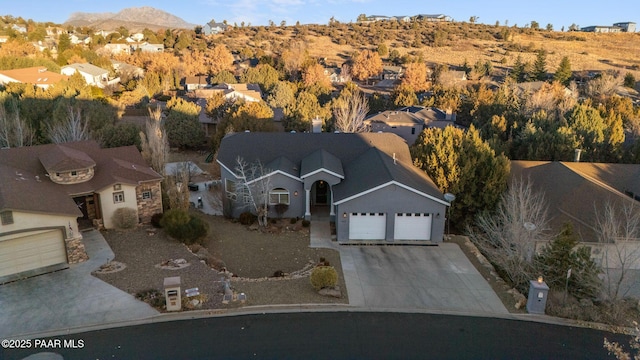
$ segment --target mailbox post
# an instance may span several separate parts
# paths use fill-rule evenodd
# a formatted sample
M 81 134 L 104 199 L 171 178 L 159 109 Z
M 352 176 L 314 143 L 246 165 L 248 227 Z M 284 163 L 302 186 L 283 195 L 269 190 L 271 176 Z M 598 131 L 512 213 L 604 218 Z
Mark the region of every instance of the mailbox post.
M 539 277 L 538 280 L 531 280 L 527 304 L 527 309 L 528 313 L 537 314 L 545 314 L 546 303 L 548 295 L 549 288 L 545 282 L 544 282 L 542 277 Z
M 170 277 L 164 278 L 164 287 L 166 303 L 166 311 L 179 311 L 182 309 L 181 302 L 181 292 L 180 287 L 181 283 L 181 279 L 178 275 L 177 277 Z

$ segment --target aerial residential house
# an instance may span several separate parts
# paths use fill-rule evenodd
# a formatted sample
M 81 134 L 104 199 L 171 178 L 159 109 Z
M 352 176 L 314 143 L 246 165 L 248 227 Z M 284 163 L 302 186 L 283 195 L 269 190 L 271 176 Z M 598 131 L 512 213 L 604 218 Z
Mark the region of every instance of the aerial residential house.
M 113 55 L 122 53 L 127 54 L 131 54 L 132 50 L 132 46 L 130 44 L 124 43 L 108 43 L 110 44 L 105 44 L 102 49 L 110 54 L 114 54 Z
M 137 42 L 142 42 L 144 40 L 145 36 L 143 33 L 138 32 L 131 35 L 130 34 L 130 38 Z
M 81 74 L 87 83 L 87 84 L 103 88 L 107 86 L 118 84 L 120 82 L 120 78 L 109 78 L 109 70 L 104 69 L 88 63 L 74 63 L 61 68 L 61 73 L 65 75 L 70 76 L 77 72 Z
M 87 35 L 81 34 L 70 34 L 69 37 L 71 43 L 75 45 L 82 44 L 83 44 L 87 45 L 91 43 L 91 39 L 92 38 Z
M 615 26 L 589 26 L 581 28 L 581 31 L 585 32 L 606 33 L 618 33 L 622 31 L 622 28 Z
M 199 75 L 197 76 L 187 76 L 183 81 L 184 86 L 186 92 L 193 91 L 199 89 L 203 89 L 212 87 L 209 81 L 209 77 L 204 75 Z
M 30 84 L 46 89 L 60 81 L 68 79 L 68 77 L 54 72 L 48 71 L 46 67 L 40 66 L 33 67 L 9 70 L 0 70 L 0 84 L 5 84 L 13 82 Z
M 400 80 L 404 73 L 404 69 L 400 66 L 393 66 L 385 65 L 381 74 L 380 75 L 382 80 Z
M 409 22 L 411 21 L 411 17 L 409 16 L 403 15 L 401 16 L 391 16 L 389 20 L 396 21 L 405 22 Z
M 65 28 L 48 26 L 45 30 L 46 30 L 46 32 L 47 36 L 52 37 L 57 37 L 62 34 L 68 32 L 64 29 Z
M 23 34 L 27 32 L 27 30 L 26 26 L 22 25 L 14 24 L 11 27 L 11 29 L 15 31 Z
M 413 145 L 422 131 L 427 128 L 444 128 L 448 126 L 455 126 L 455 114 L 445 112 L 437 108 L 418 106 L 408 106 L 393 110 L 383 111 L 369 116 L 364 120 L 371 132 L 384 132 L 393 133 L 404 139 L 408 145 Z
M 366 17 L 366 21 L 372 21 L 370 22 L 377 21 L 389 21 L 390 19 L 390 17 L 389 16 L 381 15 L 371 15 Z
M 9 36 L 4 35 L 0 35 L 0 43 L 5 43 L 9 40 Z
M 152 170 L 145 162 L 135 146 L 102 149 L 95 141 L 86 141 L 60 144 L 51 144 L 5 149 L 0 149 L 0 283 L 64 268 L 71 264 L 83 261 L 87 258 L 80 229 L 102 223 L 106 229 L 114 228 L 113 215 L 118 208 L 129 208 L 134 210 L 140 222 L 149 222 L 153 214 L 162 212 L 161 180 L 162 176 Z
M 227 30 L 230 26 L 224 23 L 219 23 L 212 20 L 206 24 L 202 27 L 202 31 L 205 35 L 218 34 L 223 32 Z
M 452 21 L 451 17 L 443 14 L 420 14 L 416 16 L 416 20 L 431 22 L 450 22 Z
M 335 221 L 337 242 L 357 242 L 391 243 L 406 242 L 440 243 L 443 237 L 446 210 L 449 204 L 429 177 L 413 165 L 407 144 L 395 134 L 383 133 L 244 133 L 228 134 L 221 142 L 217 160 L 221 167 L 221 177 L 224 188 L 223 206 L 230 216 L 237 217 L 243 212 L 250 211 L 251 196 L 244 191 L 246 187 L 235 171 L 238 157 L 248 164 L 260 162 L 265 170 L 256 177 L 249 178 L 247 186 L 251 187 L 268 178 L 268 209 L 275 216 L 277 206 L 284 207 L 283 217 L 303 217 L 310 220 L 317 216 L 328 217 Z
M 151 52 L 149 53 L 163 52 L 164 50 L 164 44 L 153 44 L 146 42 L 139 44 L 132 44 L 132 48 L 134 51 L 138 50 L 142 52 Z
M 324 70 L 325 77 L 326 75 L 332 83 L 337 84 L 346 83 L 344 82 L 350 81 L 350 78 L 345 77 L 341 68 L 335 67 L 326 67 Z
M 144 69 L 140 67 L 132 65 L 119 61 L 115 60 L 111 60 L 112 65 L 115 71 L 119 77 L 124 78 L 131 79 L 131 78 L 135 79 L 139 79 L 144 77 Z
M 194 89 L 196 98 L 203 98 L 205 99 L 211 96 L 215 93 L 223 93 L 227 100 L 232 101 L 240 100 L 250 102 L 257 102 L 262 101 L 262 93 L 258 84 L 230 84 L 222 83 L 209 88 Z

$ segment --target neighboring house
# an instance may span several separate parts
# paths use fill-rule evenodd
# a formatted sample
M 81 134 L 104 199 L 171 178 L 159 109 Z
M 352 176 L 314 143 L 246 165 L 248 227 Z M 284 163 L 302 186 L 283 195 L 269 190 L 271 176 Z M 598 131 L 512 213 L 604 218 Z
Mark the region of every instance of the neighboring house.
M 61 68 L 61 73 L 70 76 L 78 72 L 83 76 L 88 85 L 91 85 L 103 88 L 107 86 L 117 84 L 120 82 L 120 78 L 109 79 L 109 71 L 91 64 L 85 63 L 74 63 Z
M 107 229 L 115 227 L 112 218 L 116 209 L 123 208 L 134 209 L 140 222 L 149 222 L 153 214 L 162 212 L 161 176 L 151 169 L 135 146 L 101 149 L 94 140 L 61 144 L 52 144 L 5 149 L 0 149 L 0 283 L 10 280 L 63 268 L 69 264 L 83 261 L 87 258 L 79 229 L 90 224 L 102 222 Z
M 532 82 L 523 82 L 514 84 L 514 89 L 517 95 L 531 95 L 541 90 L 543 86 L 550 84 L 544 81 L 534 81 Z M 564 87 L 563 91 L 565 96 L 572 96 L 577 95 L 572 92 L 568 87 Z
M 202 27 L 202 31 L 205 35 L 218 34 L 227 30 L 230 26 L 224 23 L 219 23 L 215 22 L 212 20 L 206 24 Z
M 603 258 L 612 244 L 598 244 L 598 235 L 596 227 L 597 219 L 597 212 L 602 212 L 606 203 L 610 203 L 617 207 L 628 205 L 640 206 L 640 164 L 617 164 L 574 162 L 529 161 L 511 161 L 511 179 L 530 179 L 536 191 L 543 192 L 549 207 L 550 229 L 545 229 L 551 234 L 559 233 L 564 223 L 569 222 L 573 223 L 574 231 L 584 246 L 590 246 L 592 257 L 599 263 L 604 263 Z M 629 244 L 640 252 L 640 240 Z M 640 269 L 640 254 L 633 268 Z M 615 259 L 609 259 L 608 264 L 615 264 Z
M 60 81 L 68 79 L 68 77 L 54 72 L 48 71 L 46 67 L 40 66 L 33 67 L 9 70 L 0 70 L 0 84 L 6 84 L 11 82 L 15 82 L 35 85 L 41 88 L 46 89 L 50 86 L 59 82 Z
M 342 70 L 341 68 L 333 67 L 327 67 L 324 69 L 324 73 L 329 79 L 332 83 L 337 84 L 343 83 L 349 81 L 349 79 L 343 75 Z
M 58 27 L 52 27 L 50 26 L 45 29 L 46 31 L 47 36 L 52 37 L 56 37 L 62 34 L 67 32 L 64 28 Z
M 617 23 L 614 23 L 613 26 L 621 28 L 623 32 L 630 32 L 632 33 L 636 31 L 636 23 L 634 22 L 621 22 Z
M 186 91 L 193 91 L 199 89 L 203 89 L 212 87 L 209 81 L 209 77 L 204 75 L 200 75 L 198 76 L 186 76 L 183 82 Z
M 87 35 L 81 34 L 73 34 L 69 35 L 70 42 L 75 45 L 79 44 L 83 44 L 87 45 L 91 43 L 91 39 L 92 38 Z
M 129 79 L 133 78 L 135 79 L 139 79 L 144 77 L 144 69 L 140 67 L 132 65 L 119 61 L 115 60 L 111 60 L 112 65 L 117 74 L 121 77 L 127 78 Z
M 451 17 L 443 14 L 420 14 L 415 17 L 417 20 L 431 22 L 450 22 L 452 21 Z
M 367 117 L 365 121 L 371 132 L 386 132 L 393 133 L 403 138 L 408 145 L 413 145 L 422 131 L 427 128 L 444 128 L 447 126 L 454 126 L 455 115 L 449 114 L 437 108 L 430 108 L 419 106 L 409 106 L 400 108 L 396 110 L 387 110 Z
M 142 42 L 140 41 L 144 40 L 145 35 L 142 33 L 138 32 L 133 34 L 129 37 L 131 38 L 137 42 Z
M 581 31 L 585 32 L 606 33 L 618 33 L 622 31 L 622 28 L 615 26 L 587 26 L 589 27 L 585 27 L 581 28 Z
M 105 38 L 109 35 L 116 32 L 116 31 L 99 30 L 99 31 L 94 32 L 94 35 L 99 35 Z
M 205 99 L 210 97 L 215 93 L 222 92 L 227 100 L 232 101 L 241 100 L 251 102 L 257 102 L 262 101 L 262 93 L 258 84 L 230 84 L 222 83 L 206 89 L 195 89 L 195 97 Z
M 389 21 L 390 19 L 390 17 L 389 16 L 379 15 L 371 15 L 366 17 L 366 21 Z
M 0 43 L 5 43 L 9 40 L 9 36 L 4 35 L 0 35 Z
M 403 139 L 393 134 L 385 133 L 256 133 L 244 132 L 227 135 L 221 142 L 217 160 L 221 167 L 221 177 L 224 189 L 223 205 L 229 215 L 236 217 L 249 209 L 250 198 L 243 197 L 240 180 L 235 173 L 238 158 L 250 164 L 260 162 L 268 172 L 248 181 L 254 185 L 263 178 L 269 178 L 269 206 L 271 215 L 275 215 L 274 207 L 279 204 L 286 205 L 285 217 L 303 217 L 307 219 L 326 215 L 335 220 L 337 241 L 344 242 L 363 240 L 375 242 L 424 241 L 438 243 L 443 240 L 445 217 L 448 204 L 434 183 L 424 172 L 413 166 L 408 147 Z
M 381 74 L 380 73 L 380 78 L 383 80 L 387 79 L 388 80 L 399 80 L 403 75 L 404 74 L 403 69 L 401 66 L 391 66 L 385 65 Z
M 106 51 L 110 54 L 118 54 L 122 53 L 127 54 L 131 54 L 131 45 L 129 44 L 117 43 L 111 43 L 109 44 L 105 44 L 103 47 L 104 51 Z
M 27 31 L 27 30 L 26 26 L 14 24 L 14 25 L 11 26 L 11 30 L 12 29 L 17 32 L 22 33 L 26 33 Z
M 410 22 L 412 17 L 403 15 L 404 16 L 392 16 L 391 15 L 390 20 L 397 21 L 406 22 Z
M 153 53 L 160 52 L 164 52 L 164 44 L 152 44 L 147 42 L 143 42 L 145 43 L 131 45 L 134 51 L 139 50 L 142 52 L 148 52 Z

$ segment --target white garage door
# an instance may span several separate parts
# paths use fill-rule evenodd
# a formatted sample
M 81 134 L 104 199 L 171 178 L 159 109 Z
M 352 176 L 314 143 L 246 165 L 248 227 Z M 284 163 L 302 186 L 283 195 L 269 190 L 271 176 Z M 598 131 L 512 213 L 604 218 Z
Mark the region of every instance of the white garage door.
M 432 220 L 431 214 L 425 213 L 398 213 L 395 215 L 394 230 L 394 240 L 430 240 Z
M 386 214 L 382 213 L 351 213 L 349 217 L 349 239 L 358 240 L 384 240 L 386 233 Z
M 0 238 L 0 277 L 24 272 L 49 266 L 67 262 L 65 246 L 61 230 L 46 230 L 48 231 L 31 232 L 23 234 L 18 234 L 19 237 L 8 240 Z

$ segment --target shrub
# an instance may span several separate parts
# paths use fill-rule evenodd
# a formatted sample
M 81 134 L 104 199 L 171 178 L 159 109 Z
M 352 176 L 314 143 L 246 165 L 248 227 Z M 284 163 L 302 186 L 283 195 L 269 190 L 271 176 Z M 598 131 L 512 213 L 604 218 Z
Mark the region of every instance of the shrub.
M 155 213 L 157 214 L 153 214 L 150 221 L 152 226 L 157 228 L 161 228 L 161 221 L 163 217 L 164 214 L 162 213 Z
M 254 223 L 257 219 L 257 216 L 253 214 L 250 212 L 244 212 L 242 213 L 241 213 L 238 219 L 239 222 L 244 225 L 250 225 Z
M 189 215 L 185 210 L 173 209 L 165 213 L 160 223 L 167 233 L 170 236 L 188 245 L 190 245 L 197 242 L 202 244 L 202 241 L 208 233 L 208 225 L 205 221 L 198 217 Z
M 289 206 L 288 204 L 284 204 L 280 203 L 281 204 L 276 204 L 274 207 L 275 211 L 277 214 L 280 219 L 287 210 L 288 210 Z
M 303 220 L 302 222 L 302 226 L 305 227 L 305 228 L 310 226 L 310 221 L 308 220 Z
M 290 224 L 296 224 L 297 220 L 297 218 L 291 218 L 290 220 Z
M 130 229 L 134 227 L 138 223 L 137 210 L 130 208 L 117 208 L 114 212 L 112 219 L 116 227 L 120 229 Z
M 313 269 L 310 278 L 311 285 L 317 290 L 328 287 L 334 287 L 337 283 L 338 275 L 337 277 L 337 272 L 334 267 L 330 266 L 318 266 Z
M 151 306 L 155 308 L 161 308 L 165 305 L 165 301 L 164 294 L 159 291 L 155 289 L 148 289 L 137 292 L 135 296 L 137 299 L 147 303 Z

